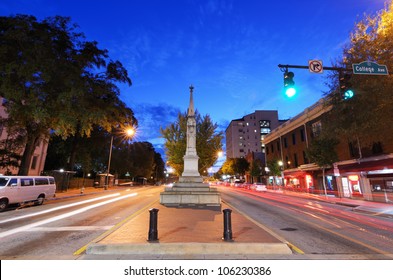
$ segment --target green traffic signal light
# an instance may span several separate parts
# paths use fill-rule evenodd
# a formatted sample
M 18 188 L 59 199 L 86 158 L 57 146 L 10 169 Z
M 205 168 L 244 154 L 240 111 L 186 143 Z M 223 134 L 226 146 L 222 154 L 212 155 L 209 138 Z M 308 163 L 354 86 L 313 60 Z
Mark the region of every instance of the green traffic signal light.
M 296 90 L 295 87 L 288 87 L 285 92 L 285 94 L 288 95 L 286 96 L 290 98 L 292 97 L 296 94 Z
M 354 91 L 350 89 L 348 90 L 346 90 L 343 95 L 343 99 L 346 100 L 352 98 L 354 95 Z
M 339 72 L 339 81 L 340 85 L 341 97 L 343 100 L 346 100 L 351 98 L 354 97 L 355 93 L 352 89 L 352 85 L 351 81 L 352 75 L 348 73 Z
M 293 97 L 296 93 L 295 82 L 293 81 L 294 75 L 294 73 L 292 72 L 285 71 L 284 74 L 284 83 L 285 93 L 289 98 Z

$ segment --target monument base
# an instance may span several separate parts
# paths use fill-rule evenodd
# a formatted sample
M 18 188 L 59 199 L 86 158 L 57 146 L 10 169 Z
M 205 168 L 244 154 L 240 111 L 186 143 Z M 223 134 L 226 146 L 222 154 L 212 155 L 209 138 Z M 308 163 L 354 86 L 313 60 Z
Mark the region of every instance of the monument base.
M 166 206 L 185 207 L 221 207 L 221 198 L 219 193 L 216 188 L 211 188 L 208 184 L 200 182 L 199 178 L 192 178 L 180 177 L 179 183 L 175 183 L 172 187 L 165 188 L 165 191 L 160 194 L 160 203 Z

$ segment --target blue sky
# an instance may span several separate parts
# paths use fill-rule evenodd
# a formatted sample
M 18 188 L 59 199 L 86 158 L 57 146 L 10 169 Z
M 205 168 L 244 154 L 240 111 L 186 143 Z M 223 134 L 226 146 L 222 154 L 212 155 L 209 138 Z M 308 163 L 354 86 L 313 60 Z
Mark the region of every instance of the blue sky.
M 384 7 L 385 0 L 284 0 L 278 1 L 232 0 L 128 0 L 1 0 L 0 5 L 0 15 L 31 14 L 40 19 L 55 15 L 70 16 L 87 38 L 98 42 L 100 48 L 108 49 L 111 59 L 120 60 L 127 69 L 133 82 L 131 87 L 121 86 L 121 97 L 135 113 L 140 125 L 137 140 L 151 142 L 158 148 L 164 143 L 158 130 L 174 121 L 179 111 L 185 112 L 189 99 L 189 85 L 194 84 L 194 100 L 196 109 L 203 115 L 209 114 L 224 132 L 230 121 L 259 110 L 277 110 L 281 119 L 293 117 L 322 97 L 325 90 L 326 74 L 311 74 L 308 70 L 294 69 L 298 95 L 289 101 L 283 94 L 283 74 L 277 64 L 307 65 L 310 59 L 322 59 L 324 66 L 329 66 L 341 56 L 343 46 L 348 42 L 350 32 L 364 14 L 374 14 Z

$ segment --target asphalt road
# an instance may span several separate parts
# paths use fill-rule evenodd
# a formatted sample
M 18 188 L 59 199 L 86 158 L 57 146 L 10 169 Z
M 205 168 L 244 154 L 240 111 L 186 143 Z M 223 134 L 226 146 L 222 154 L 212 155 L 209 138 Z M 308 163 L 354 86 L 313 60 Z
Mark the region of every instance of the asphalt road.
M 352 207 L 334 204 L 315 200 L 277 193 L 250 191 L 236 188 L 220 187 L 222 199 L 257 222 L 264 225 L 284 240 L 292 244 L 295 254 L 304 255 L 304 259 L 393 259 L 393 218 L 376 217 L 362 213 L 354 212 Z
M 75 259 L 78 254 L 83 253 L 83 247 L 115 225 L 136 214 L 140 211 L 147 210 L 148 206 L 158 199 L 158 195 L 162 188 L 158 187 L 144 187 L 142 188 L 130 188 L 123 191 L 110 191 L 94 195 L 89 195 L 50 201 L 41 206 L 24 207 L 19 209 L 13 209 L 0 213 L 0 259 Z
M 229 205 L 273 233 L 282 240 L 291 244 L 296 259 L 393 259 L 393 219 L 373 216 L 356 212 L 350 207 L 277 193 L 261 193 L 226 187 L 219 187 L 222 199 Z M 0 213 L 0 259 L 76 259 L 83 254 L 87 245 L 114 226 L 119 224 L 148 209 L 153 203 L 158 201 L 160 193 L 164 187 L 147 187 L 134 187 L 118 191 L 109 191 L 98 194 L 48 201 L 44 205 L 13 209 Z M 148 220 L 145 227 L 148 229 Z

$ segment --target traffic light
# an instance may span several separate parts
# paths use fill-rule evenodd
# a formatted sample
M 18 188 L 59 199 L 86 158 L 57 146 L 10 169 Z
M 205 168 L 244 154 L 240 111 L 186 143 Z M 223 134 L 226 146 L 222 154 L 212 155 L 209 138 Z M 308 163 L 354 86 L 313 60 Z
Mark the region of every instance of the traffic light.
M 341 96 L 342 99 L 345 100 L 352 98 L 354 96 L 354 92 L 352 88 L 351 79 L 351 74 L 347 73 L 340 72 L 339 75 L 340 92 Z
M 294 73 L 292 72 L 285 71 L 284 74 L 284 85 L 285 93 L 289 98 L 293 97 L 296 93 L 295 82 L 293 81 L 294 75 Z

